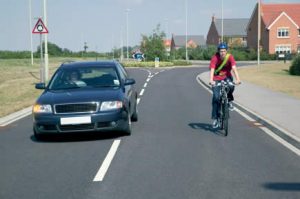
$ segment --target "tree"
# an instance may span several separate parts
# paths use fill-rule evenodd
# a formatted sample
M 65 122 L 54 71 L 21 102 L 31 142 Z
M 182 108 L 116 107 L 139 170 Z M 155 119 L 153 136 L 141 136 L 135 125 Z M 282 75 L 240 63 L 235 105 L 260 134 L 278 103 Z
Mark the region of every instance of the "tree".
M 48 54 L 54 56 L 60 56 L 64 53 L 63 52 L 62 48 L 61 48 L 55 44 L 50 42 L 48 42 Z M 37 54 L 40 54 L 40 46 L 38 46 L 37 50 Z M 42 46 L 44 50 L 44 48 L 45 44 L 43 41 Z
M 142 35 L 141 50 L 144 53 L 146 60 L 150 61 L 154 61 L 156 57 L 159 57 L 160 60 L 166 60 L 167 58 L 167 56 L 164 44 L 165 33 L 162 31 L 160 31 L 160 24 L 158 24 L 156 28 L 150 36 Z

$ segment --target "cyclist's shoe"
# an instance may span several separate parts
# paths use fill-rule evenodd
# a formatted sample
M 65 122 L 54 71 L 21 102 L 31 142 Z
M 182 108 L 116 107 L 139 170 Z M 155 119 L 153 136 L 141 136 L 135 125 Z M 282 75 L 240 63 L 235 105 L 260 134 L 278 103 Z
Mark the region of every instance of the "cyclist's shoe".
M 228 107 L 230 111 L 233 111 L 234 109 L 233 103 L 231 102 L 228 103 L 229 106 Z
M 217 128 L 219 127 L 218 122 L 218 120 L 216 119 L 214 119 L 212 124 L 212 128 L 216 129 Z

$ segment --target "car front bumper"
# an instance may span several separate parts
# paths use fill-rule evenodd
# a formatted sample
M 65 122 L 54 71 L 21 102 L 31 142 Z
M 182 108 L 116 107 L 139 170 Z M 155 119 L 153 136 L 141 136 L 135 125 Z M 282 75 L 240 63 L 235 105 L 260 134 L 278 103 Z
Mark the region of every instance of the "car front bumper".
M 33 126 L 35 134 L 50 134 L 61 133 L 82 132 L 105 131 L 121 131 L 127 128 L 128 122 L 128 115 L 127 111 L 123 110 L 116 110 L 118 111 L 102 112 L 91 114 L 74 114 L 70 115 L 64 114 L 33 114 Z M 76 117 L 90 117 L 90 122 L 69 124 L 62 124 L 61 118 L 73 118 Z

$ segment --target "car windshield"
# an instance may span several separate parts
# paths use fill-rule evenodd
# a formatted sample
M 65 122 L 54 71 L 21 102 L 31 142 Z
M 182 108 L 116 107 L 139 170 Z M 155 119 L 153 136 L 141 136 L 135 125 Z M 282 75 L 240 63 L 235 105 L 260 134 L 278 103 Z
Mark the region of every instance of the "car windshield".
M 82 67 L 80 68 L 65 68 L 59 69 L 55 75 L 50 83 L 49 88 L 51 90 L 72 89 L 98 87 L 96 88 L 103 87 L 120 87 L 120 82 L 115 68 L 111 67 Z

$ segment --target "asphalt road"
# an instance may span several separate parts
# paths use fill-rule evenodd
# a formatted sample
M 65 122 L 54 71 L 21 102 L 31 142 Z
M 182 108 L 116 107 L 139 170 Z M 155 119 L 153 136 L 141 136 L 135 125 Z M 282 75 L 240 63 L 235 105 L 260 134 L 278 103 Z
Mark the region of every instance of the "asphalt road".
M 138 81 L 136 86 L 140 94 L 139 109 L 139 121 L 133 124 L 133 131 L 131 136 L 125 136 L 115 133 L 109 134 L 60 136 L 40 141 L 35 140 L 32 134 L 32 121 L 31 116 L 18 121 L 0 129 L 0 199 L 7 199 L 24 198 L 63 199 L 75 198 L 82 199 L 136 199 L 145 198 L 150 199 L 223 198 L 300 198 L 300 161 L 299 157 L 266 134 L 254 125 L 242 117 L 236 112 L 231 112 L 230 125 L 230 131 L 228 137 L 224 137 L 211 129 L 210 110 L 211 94 L 197 83 L 196 76 L 207 68 L 197 67 L 190 68 L 162 69 L 129 69 L 130 75 Z M 103 181 L 93 181 L 115 140 L 120 140 L 120 144 L 104 178 Z

